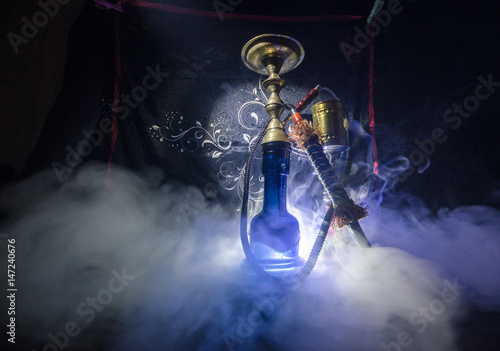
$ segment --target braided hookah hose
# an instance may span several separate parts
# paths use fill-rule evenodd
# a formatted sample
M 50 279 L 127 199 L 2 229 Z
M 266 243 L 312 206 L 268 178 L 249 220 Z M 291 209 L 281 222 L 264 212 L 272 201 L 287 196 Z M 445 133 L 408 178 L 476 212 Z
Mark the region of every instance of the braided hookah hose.
M 309 121 L 303 119 L 298 111 L 293 106 L 288 105 L 292 112 L 292 118 L 295 123 L 291 128 L 289 138 L 293 141 L 307 154 L 321 181 L 332 203 L 333 213 L 333 222 L 335 227 L 339 229 L 348 226 L 354 240 L 358 246 L 371 246 L 359 225 L 358 221 L 367 216 L 367 212 L 366 207 L 361 207 L 349 198 L 338 176 L 325 155 L 323 149 L 318 132 Z

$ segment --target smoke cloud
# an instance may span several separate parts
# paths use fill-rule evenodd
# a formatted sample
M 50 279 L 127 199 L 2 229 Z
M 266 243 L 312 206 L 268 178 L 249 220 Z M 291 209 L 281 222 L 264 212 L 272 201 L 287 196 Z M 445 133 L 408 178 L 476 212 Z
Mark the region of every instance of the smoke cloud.
M 163 176 L 157 169 L 134 173 L 115 167 L 109 183 L 104 165 L 83 166 L 61 185 L 49 171 L 2 190 L 1 205 L 6 217 L 2 230 L 2 262 L 7 262 L 6 238 L 16 238 L 16 342 L 38 351 L 79 347 L 100 350 L 411 350 L 453 350 L 456 342 L 455 324 L 465 314 L 464 302 L 490 308 L 500 308 L 500 281 L 497 268 L 500 252 L 498 211 L 484 207 L 467 207 L 441 212 L 434 218 L 419 200 L 396 194 L 385 197 L 383 206 L 377 206 L 377 199 L 364 198 L 371 208 L 370 216 L 361 223 L 368 237 L 375 246 L 370 249 L 359 249 L 346 244 L 342 232 L 330 238 L 325 251 L 310 277 L 292 289 L 284 289 L 243 273 L 239 265 L 244 258 L 239 240 L 238 218 L 194 187 L 162 182 Z M 302 255 L 306 255 L 316 233 L 322 208 L 321 201 L 306 206 L 314 209 L 299 216 L 303 234 Z M 2 298 L 1 309 L 6 312 L 8 301 Z M 6 270 L 2 269 L 0 279 L 7 281 Z

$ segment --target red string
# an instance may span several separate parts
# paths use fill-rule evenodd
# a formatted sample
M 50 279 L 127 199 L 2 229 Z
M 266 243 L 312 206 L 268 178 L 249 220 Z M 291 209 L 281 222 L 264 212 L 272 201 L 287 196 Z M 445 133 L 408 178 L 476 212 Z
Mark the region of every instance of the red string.
M 106 187 L 106 194 L 109 189 L 110 183 L 110 179 L 113 162 L 113 155 L 115 147 L 118 131 L 118 124 L 117 111 L 119 103 L 120 90 L 121 74 L 120 46 L 119 33 L 119 26 L 120 12 L 116 11 L 115 14 L 115 69 L 114 90 L 114 94 L 112 114 L 112 129 L 110 151 L 108 161 L 108 165 Z M 121 7 L 121 1 L 118 1 L 116 5 Z
M 375 175 L 378 175 L 378 168 L 379 164 L 378 159 L 378 153 L 376 141 L 375 124 L 374 99 L 374 39 L 373 22 L 372 20 L 371 29 L 370 54 L 369 67 L 369 100 L 368 104 L 369 112 L 369 130 L 371 137 L 371 142 L 373 158 L 373 171 Z M 378 189 L 378 177 L 376 177 L 375 182 L 375 191 L 379 190 Z
M 305 22 L 327 20 L 352 21 L 358 20 L 363 18 L 362 16 L 348 15 L 332 15 L 310 16 L 297 16 L 287 17 L 269 16 L 231 13 L 225 12 L 223 15 L 225 19 L 247 20 L 254 21 L 286 22 Z M 192 9 L 169 5 L 149 2 L 140 0 L 125 0 L 122 2 L 132 5 L 149 8 L 172 13 L 188 15 L 199 16 L 214 18 L 219 18 L 219 14 L 214 11 L 209 11 L 196 9 Z

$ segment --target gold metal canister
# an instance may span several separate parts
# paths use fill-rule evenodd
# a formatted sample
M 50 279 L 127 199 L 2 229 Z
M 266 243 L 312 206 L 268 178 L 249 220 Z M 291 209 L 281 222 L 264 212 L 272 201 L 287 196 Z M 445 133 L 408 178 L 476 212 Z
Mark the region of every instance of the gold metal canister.
M 326 148 L 346 150 L 348 148 L 345 119 L 344 107 L 342 101 L 328 100 L 314 104 L 311 109 L 314 127 L 318 129 L 321 137 Z

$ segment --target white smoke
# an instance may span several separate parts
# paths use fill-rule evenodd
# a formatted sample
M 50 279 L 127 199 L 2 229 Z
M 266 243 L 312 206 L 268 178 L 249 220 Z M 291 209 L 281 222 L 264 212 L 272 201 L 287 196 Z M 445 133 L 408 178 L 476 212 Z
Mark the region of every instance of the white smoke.
M 109 350 L 376 350 L 452 350 L 455 344 L 454 324 L 463 313 L 462 299 L 489 307 L 499 307 L 498 273 L 495 267 L 500 251 L 497 235 L 499 226 L 498 213 L 488 208 L 467 208 L 444 212 L 434 219 L 419 202 L 405 209 L 373 208 L 369 217 L 361 223 L 368 237 L 377 247 L 365 250 L 339 245 L 334 253 L 324 255 L 309 278 L 293 289 L 283 289 L 243 273 L 239 266 L 244 257 L 239 240 L 238 219 L 204 197 L 202 192 L 193 187 L 161 183 L 162 175 L 158 171 L 136 174 L 115 167 L 107 188 L 105 166 L 92 165 L 81 168 L 74 178 L 60 185 L 48 171 L 2 191 L 2 206 L 9 215 L 1 233 L 16 240 L 16 282 L 18 290 L 16 303 L 17 341 L 37 350 L 63 349 L 69 345 Z M 312 242 L 318 221 L 302 222 L 305 243 Z M 2 239 L 2 261 L 6 262 L 6 241 Z M 0 279 L 8 280 L 3 269 Z

